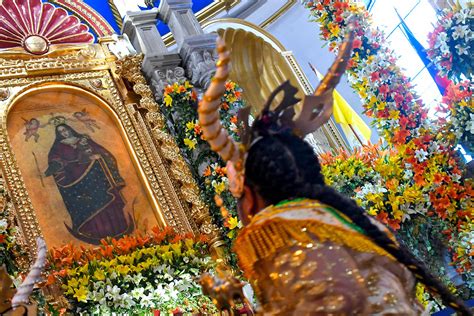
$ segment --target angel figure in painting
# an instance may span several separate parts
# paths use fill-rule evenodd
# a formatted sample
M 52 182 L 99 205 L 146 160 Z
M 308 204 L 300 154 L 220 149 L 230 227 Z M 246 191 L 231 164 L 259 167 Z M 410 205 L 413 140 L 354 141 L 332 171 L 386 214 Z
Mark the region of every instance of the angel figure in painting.
M 55 140 L 48 154 L 48 168 L 45 173 L 46 178 L 52 175 L 72 220 L 72 228 L 65 224 L 70 233 L 79 240 L 93 244 L 98 244 L 101 239 L 108 237 L 117 237 L 130 233 L 134 230 L 134 223 L 131 216 L 124 211 L 125 203 L 120 191 L 126 185 L 119 172 L 116 160 L 112 154 L 85 134 L 80 134 L 67 124 L 63 123 L 57 125 L 55 129 Z
M 39 120 L 35 118 L 33 118 L 29 120 L 23 118 L 24 122 L 25 130 L 26 131 L 22 134 L 25 135 L 25 141 L 28 142 L 28 141 L 32 136 L 37 143 L 40 136 L 38 133 L 39 128 L 42 127 Z
M 86 111 L 84 108 L 82 111 L 73 113 L 73 117 L 82 123 L 90 130 L 95 133 L 95 129 L 99 129 L 101 128 L 97 125 L 96 120 L 92 119 Z

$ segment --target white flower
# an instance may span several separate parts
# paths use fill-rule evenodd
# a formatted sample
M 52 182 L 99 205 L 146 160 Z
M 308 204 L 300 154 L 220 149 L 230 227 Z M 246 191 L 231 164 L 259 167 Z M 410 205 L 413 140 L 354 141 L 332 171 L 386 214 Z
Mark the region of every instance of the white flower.
M 118 300 L 121 298 L 120 293 L 121 289 L 115 285 L 112 288 L 109 284 L 109 286 L 107 286 L 107 292 L 106 297 L 111 300 L 114 301 Z
M 464 38 L 466 34 L 467 29 L 468 31 L 468 26 L 466 25 L 464 26 L 458 25 L 454 27 L 453 26 L 453 31 L 452 35 L 453 39 L 457 40 L 459 38 Z
M 132 297 L 135 299 L 141 299 L 143 297 L 144 293 L 144 289 L 140 287 L 133 289 L 131 292 Z
M 150 294 L 145 294 L 141 297 L 140 302 L 139 300 L 141 306 L 147 308 L 147 307 L 149 308 L 154 307 L 153 299 L 154 297 L 152 292 L 148 293 Z
M 133 281 L 133 282 L 137 287 L 143 279 L 145 279 L 145 277 L 143 277 L 141 273 L 138 273 L 138 274 L 134 276 Z
M 446 42 L 442 42 L 440 46 L 440 50 L 443 55 L 449 55 L 450 53 L 450 49 Z
M 429 147 L 429 151 L 433 153 L 434 153 L 438 152 L 440 147 L 439 146 L 437 142 L 432 142 Z
M 466 19 L 468 15 L 468 14 L 467 10 L 460 10 L 460 11 L 455 14 L 454 13 L 454 18 L 455 18 L 457 23 L 460 24 L 464 24 L 466 23 Z
M 444 44 L 445 46 L 448 39 L 448 36 L 446 32 L 440 32 L 438 35 L 435 45 L 435 47 L 438 47 Z
M 403 178 L 406 180 L 411 179 L 413 176 L 413 171 L 409 169 L 405 170 L 404 173 Z
M 5 231 L 8 225 L 8 223 L 6 219 L 1 219 L 0 222 L 0 231 Z
M 469 53 L 469 46 L 465 47 L 464 45 L 458 44 L 454 47 L 457 49 L 457 53 L 460 55 L 466 54 L 467 56 Z
M 425 150 L 421 149 L 415 151 L 415 156 L 419 162 L 422 162 L 427 159 L 428 158 L 426 158 L 428 154 Z
M 474 134 L 474 113 L 470 113 L 469 116 L 470 114 L 470 120 L 466 125 L 466 130 L 469 130 L 471 134 Z

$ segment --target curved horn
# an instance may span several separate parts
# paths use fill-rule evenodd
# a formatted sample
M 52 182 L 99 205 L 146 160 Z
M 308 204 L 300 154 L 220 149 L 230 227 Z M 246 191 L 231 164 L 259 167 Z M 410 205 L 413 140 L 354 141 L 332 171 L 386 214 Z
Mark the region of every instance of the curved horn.
M 314 131 L 328 121 L 332 114 L 333 108 L 333 92 L 345 71 L 351 55 L 353 42 L 355 33 L 351 24 L 347 35 L 343 43 L 339 48 L 339 52 L 336 59 L 316 89 L 313 95 L 309 96 L 305 96 L 300 114 L 294 122 L 295 130 L 302 136 Z M 314 112 L 315 109 L 319 109 L 319 112 Z
M 204 94 L 203 98 L 198 107 L 199 121 L 203 131 L 203 135 L 210 145 L 212 150 L 218 153 L 224 161 L 229 161 L 238 162 L 241 157 L 238 144 L 231 138 L 221 124 L 219 110 L 220 110 L 221 98 L 224 94 L 226 89 L 225 85 L 230 69 L 229 63 L 230 61 L 230 54 L 223 40 L 218 39 L 217 44 L 218 60 L 216 64 L 217 68 L 215 75 L 212 79 L 209 87 Z
M 46 259 L 46 244 L 42 238 L 37 238 L 37 257 L 35 262 L 31 268 L 29 273 L 18 288 L 17 292 L 12 299 L 11 305 L 14 309 L 23 304 L 29 304 L 29 298 L 34 288 L 35 284 L 41 281 L 41 273 L 45 265 Z

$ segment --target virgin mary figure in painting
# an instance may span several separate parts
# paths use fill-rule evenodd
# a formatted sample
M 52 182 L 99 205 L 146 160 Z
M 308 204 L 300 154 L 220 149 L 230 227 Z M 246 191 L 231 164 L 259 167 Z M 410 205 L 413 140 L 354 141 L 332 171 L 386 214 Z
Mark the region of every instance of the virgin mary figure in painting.
M 44 175 L 53 177 L 72 220 L 72 228 L 65 224 L 70 233 L 78 239 L 91 244 L 98 244 L 101 239 L 108 237 L 117 237 L 132 232 L 134 228 L 133 220 L 129 214 L 127 219 L 124 211 L 125 203 L 120 191 L 126 185 L 119 172 L 116 160 L 110 152 L 95 142 L 87 135 L 79 133 L 67 124 L 58 124 L 55 129 L 55 141 L 48 155 L 48 168 Z

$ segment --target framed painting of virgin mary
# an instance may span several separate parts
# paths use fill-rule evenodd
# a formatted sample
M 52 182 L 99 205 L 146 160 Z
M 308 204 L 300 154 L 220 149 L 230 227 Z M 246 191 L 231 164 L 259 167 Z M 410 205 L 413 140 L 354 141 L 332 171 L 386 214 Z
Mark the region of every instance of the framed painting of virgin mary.
M 140 179 L 140 172 L 124 133 L 121 129 L 114 114 L 101 99 L 85 90 L 73 86 L 61 85 L 51 85 L 25 92 L 10 106 L 7 118 L 7 129 L 11 147 L 33 206 L 44 237 L 49 247 L 62 245 L 69 242 L 91 244 L 98 244 L 102 238 L 112 237 L 116 238 L 140 230 L 144 231 L 159 224 L 150 196 Z

